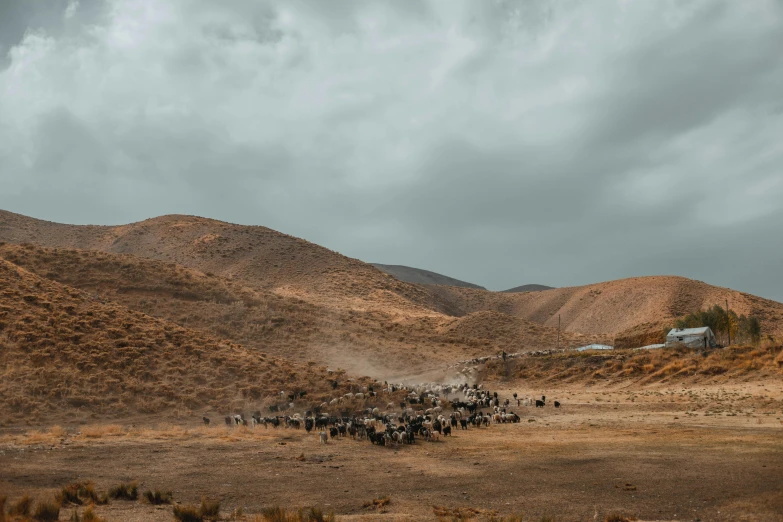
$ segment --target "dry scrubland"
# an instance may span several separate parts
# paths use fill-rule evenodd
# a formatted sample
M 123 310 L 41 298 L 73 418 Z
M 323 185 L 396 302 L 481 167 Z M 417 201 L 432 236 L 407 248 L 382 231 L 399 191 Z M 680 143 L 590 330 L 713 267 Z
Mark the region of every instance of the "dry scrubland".
M 716 520 L 777 521 L 783 507 L 783 387 L 779 381 L 767 384 L 753 383 L 718 385 L 628 387 L 621 383 L 610 385 L 561 385 L 513 388 L 525 396 L 546 393 L 549 401 L 561 400 L 562 408 L 518 408 L 523 422 L 458 432 L 441 442 L 418 441 L 412 446 L 385 448 L 348 438 L 323 445 L 302 430 L 202 427 L 196 421 L 140 426 L 117 424 L 56 427 L 16 432 L 0 437 L 0 488 L 14 503 L 28 493 L 38 500 L 49 499 L 69 483 L 93 481 L 99 495 L 120 483 L 138 482 L 139 501 L 112 500 L 94 511 L 108 520 L 172 520 L 171 505 L 152 506 L 141 497 L 144 491 L 172 492 L 173 501 L 196 506 L 202 498 L 220 501 L 223 519 L 250 520 L 276 505 L 292 510 L 311 507 L 335 513 L 338 520 L 490 520 L 515 515 L 526 521 L 605 520 L 618 513 L 644 520 Z M 65 505 L 63 521 L 73 510 L 85 508 Z M 501 397 L 507 397 L 513 389 L 501 390 Z
M 203 330 L 212 335 L 290 359 L 341 366 L 359 374 L 405 373 L 439 366 L 457 359 L 471 358 L 491 350 L 523 351 L 556 345 L 556 329 L 497 312 L 478 312 L 462 317 L 416 315 L 411 317 L 377 311 L 333 309 L 255 287 L 249 282 L 227 278 L 170 263 L 102 252 L 0 244 L 0 257 L 40 276 L 74 287 L 135 310 L 176 323 L 181 326 Z M 608 336 L 563 333 L 561 341 L 573 345 L 608 341 Z
M 313 518 L 307 506 L 335 512 L 339 520 L 502 520 L 623 520 L 622 514 L 645 520 L 779 520 L 783 509 L 783 353 L 783 304 L 677 277 L 636 278 L 579 287 L 513 294 L 454 287 L 403 283 L 362 262 L 263 227 L 246 227 L 190 216 L 168 216 L 116 227 L 60 225 L 0 211 L 0 497 L 9 496 L 5 508 L 20 511 L 29 493 L 31 513 L 59 495 L 60 519 L 137 521 L 172 520 L 174 505 L 197 518 L 210 510 L 200 500 L 219 501 L 222 520 L 283 520 L 279 505 L 295 520 Z M 264 410 L 280 390 L 308 392 L 295 403 L 299 411 L 373 381 L 361 376 L 453 380 L 459 370 L 473 366 L 473 374 L 505 396 L 548 396 L 545 409 L 515 408 L 523 422 L 457 433 L 443 441 L 389 449 L 344 439 L 321 445 L 302 430 L 226 429 L 221 420 L 224 414 Z M 762 343 L 718 349 L 555 353 L 453 366 L 456 361 L 500 352 L 530 352 L 556 346 L 558 314 L 562 320 L 561 347 L 600 342 L 628 348 L 661 340 L 661 332 L 678 317 L 728 300 L 733 311 L 761 319 Z M 138 500 L 104 499 L 119 484 L 138 483 Z M 340 411 L 399 401 L 399 394 L 340 404 Z M 202 413 L 212 417 L 212 427 L 201 426 Z
M 0 259 L 0 370 L 0 409 L 5 424 L 55 417 L 102 415 L 118 416 L 162 412 L 190 412 L 195 409 L 206 408 L 224 411 L 255 406 L 282 390 L 308 392 L 307 403 L 331 396 L 334 377 L 327 374 L 324 368 L 304 365 L 269 356 L 254 350 L 130 310 L 118 304 L 96 300 L 79 291 L 41 278 Z M 338 392 L 347 390 L 344 380 Z
M 505 381 L 563 384 L 580 383 L 593 384 L 622 382 L 626 385 L 670 384 L 674 383 L 688 385 L 704 383 L 720 384 L 732 382 L 778 380 L 783 379 L 783 354 L 781 345 L 764 343 L 759 346 L 734 346 L 712 349 L 691 349 L 683 347 L 654 350 L 625 350 L 568 352 L 542 356 L 530 356 L 506 361 L 493 360 L 482 366 L 481 380 L 501 384 Z
M 507 293 L 444 286 L 403 283 L 367 264 L 305 241 L 262 227 L 241 226 L 193 216 L 169 215 L 121 226 L 81 226 L 57 224 L 0 210 L 0 241 L 17 244 L 26 242 L 45 247 L 74 248 L 129 254 L 140 258 L 160 260 L 234 279 L 254 288 L 268 290 L 278 295 L 298 298 L 334 310 L 379 313 L 378 319 L 394 323 L 410 321 L 417 317 L 460 318 L 478 312 L 492 312 L 554 328 L 560 314 L 563 329 L 573 333 L 624 338 L 628 334 L 636 335 L 640 325 L 670 324 L 676 317 L 729 300 L 731 308 L 739 314 L 758 316 L 765 332 L 774 336 L 783 335 L 783 304 L 736 291 L 679 277 L 663 276 L 632 278 L 577 287 L 561 288 L 539 292 Z

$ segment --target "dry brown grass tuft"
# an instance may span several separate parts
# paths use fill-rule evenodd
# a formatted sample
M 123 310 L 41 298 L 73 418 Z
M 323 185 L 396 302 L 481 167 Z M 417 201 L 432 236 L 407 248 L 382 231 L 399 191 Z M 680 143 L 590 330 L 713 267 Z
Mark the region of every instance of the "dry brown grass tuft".
M 33 516 L 33 520 L 36 522 L 55 522 L 59 520 L 60 506 L 57 502 L 45 501 L 38 503 Z
M 619 513 L 612 513 L 605 518 L 605 522 L 631 522 L 637 519 L 636 518 Z
M 109 489 L 108 494 L 108 498 L 119 500 L 127 500 L 134 501 L 138 499 L 138 491 L 137 484 L 135 481 L 130 483 L 121 483 Z
M 362 504 L 364 508 L 368 508 L 381 509 L 390 503 L 391 501 L 389 496 L 384 496 Z
M 278 506 L 265 509 L 261 515 L 257 515 L 253 518 L 253 522 L 334 522 L 336 519 L 334 513 L 329 513 L 325 514 L 321 509 L 313 507 L 305 509 L 303 508 L 297 510 L 289 511 Z
M 55 499 L 60 506 L 68 504 L 75 505 L 82 505 L 83 502 L 79 495 L 79 492 L 81 485 L 77 483 L 73 484 L 70 484 L 64 487 L 55 495 Z
M 29 516 L 32 506 L 32 499 L 29 495 L 25 495 L 19 500 L 10 506 L 9 510 L 9 514 L 15 516 L 20 516 L 24 517 Z
M 173 515 L 176 520 L 180 522 L 201 522 L 205 520 L 218 520 L 220 517 L 220 501 L 210 501 L 203 497 L 200 506 L 185 505 L 181 506 L 177 505 L 173 506 Z
M 174 519 L 180 522 L 202 522 L 203 518 L 201 515 L 197 506 L 185 505 L 181 506 L 175 505 L 173 508 L 173 513 Z
M 92 507 L 88 507 L 83 513 L 81 518 L 81 522 L 107 522 L 105 518 L 100 517 L 94 513 Z
M 153 491 L 148 489 L 143 496 L 146 501 L 150 504 L 154 505 L 171 504 L 173 496 L 171 491 L 162 492 L 158 490 Z
M 81 435 L 86 438 L 97 438 L 122 436 L 126 434 L 125 430 L 122 426 L 114 424 L 108 425 L 94 425 L 81 427 Z

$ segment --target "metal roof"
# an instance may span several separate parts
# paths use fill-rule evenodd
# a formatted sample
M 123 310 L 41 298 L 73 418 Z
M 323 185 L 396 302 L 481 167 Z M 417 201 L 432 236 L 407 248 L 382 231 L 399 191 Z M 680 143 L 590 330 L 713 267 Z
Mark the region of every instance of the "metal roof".
M 709 327 L 698 327 L 700 328 L 695 328 L 679 329 L 675 328 L 670 331 L 667 336 L 704 336 L 705 334 L 709 336 L 712 332 Z

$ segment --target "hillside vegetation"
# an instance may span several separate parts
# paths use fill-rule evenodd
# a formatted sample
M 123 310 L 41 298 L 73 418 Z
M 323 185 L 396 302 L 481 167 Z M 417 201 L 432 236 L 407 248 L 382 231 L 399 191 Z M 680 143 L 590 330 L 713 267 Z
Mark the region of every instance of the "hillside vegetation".
M 765 343 L 761 346 L 739 345 L 725 348 L 698 350 L 682 347 L 676 347 L 654 350 L 629 350 L 565 352 L 539 356 L 528 356 L 503 362 L 496 360 L 488 362 L 484 369 L 484 377 L 493 381 L 518 380 L 528 383 L 564 384 L 569 383 L 598 384 L 624 382 L 642 385 L 655 383 L 660 384 L 683 383 L 724 383 L 751 378 L 758 379 L 783 376 L 783 345 Z
M 77 412 L 121 415 L 202 409 L 230 412 L 237 408 L 248 409 L 259 406 L 283 390 L 307 392 L 307 400 L 317 401 L 332 395 L 332 378 L 320 367 L 295 364 L 192 329 L 187 329 L 116 304 L 91 297 L 80 291 L 37 276 L 5 260 L 0 260 L 0 411 L 7 422 L 59 412 Z
M 783 304 L 744 293 L 674 276 L 641 277 L 580 286 L 519 293 L 506 293 L 443 285 L 421 285 L 400 281 L 368 264 L 308 242 L 262 227 L 241 226 L 192 216 L 170 215 L 121 226 L 81 226 L 56 224 L 0 210 L 0 240 L 9 242 L 4 255 L 39 275 L 94 292 L 134 309 L 272 353 L 305 361 L 338 364 L 358 373 L 389 374 L 503 350 L 511 352 L 556 347 L 558 319 L 561 327 L 561 347 L 598 342 L 631 347 L 662 341 L 662 333 L 683 316 L 729 301 L 730 309 L 739 316 L 758 317 L 762 340 L 783 335 Z M 8 249 L 27 242 L 51 249 L 31 257 Z M 80 249 L 104 254 L 73 254 Z
M 56 224 L 0 210 L 0 240 L 18 244 L 27 243 L 48 247 L 84 249 L 123 254 L 178 264 L 185 267 L 243 282 L 256 288 L 271 291 L 282 296 L 299 298 L 314 304 L 322 304 L 334 309 L 378 310 L 411 315 L 431 315 L 448 311 L 448 304 L 440 302 L 423 287 L 402 282 L 370 265 L 300 239 L 261 226 L 243 226 L 193 216 L 169 215 L 121 226 L 83 226 Z
M 730 309 L 739 315 L 754 316 L 760 320 L 762 335 L 783 336 L 783 304 L 734 290 L 718 287 L 681 277 L 669 276 L 651 276 L 617 280 L 577 287 L 570 287 L 523 293 L 494 293 L 454 287 L 432 287 L 441 300 L 450 303 L 452 308 L 463 313 L 488 310 L 497 311 L 556 328 L 560 315 L 561 327 L 566 331 L 622 337 L 633 334 L 645 325 L 673 326 L 676 319 L 695 311 L 710 308 L 716 304 L 722 305 L 728 298 Z
M 227 339 L 271 354 L 303 362 L 315 361 L 320 364 L 335 364 L 360 374 L 379 376 L 418 370 L 500 350 L 512 352 L 556 346 L 557 330 L 498 312 L 477 312 L 458 318 L 442 315 L 408 317 L 376 311 L 334 310 L 298 299 L 256 289 L 237 281 L 183 267 L 175 264 L 103 252 L 0 244 L 0 256 L 38 275 L 85 291 L 143 313 L 171 321 L 181 326 L 203 330 L 216 337 Z M 606 341 L 606 337 L 564 333 L 561 339 L 563 346 Z

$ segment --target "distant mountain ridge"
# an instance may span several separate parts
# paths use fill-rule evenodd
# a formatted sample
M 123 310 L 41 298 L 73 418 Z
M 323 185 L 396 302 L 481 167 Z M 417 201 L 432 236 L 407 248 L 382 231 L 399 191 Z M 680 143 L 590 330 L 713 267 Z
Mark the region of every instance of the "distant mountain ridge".
M 484 287 L 430 271 L 402 265 L 389 265 L 377 263 L 370 263 L 371 265 L 388 274 L 402 281 L 417 284 L 431 284 L 453 286 L 483 290 L 487 290 Z
M 549 290 L 555 289 L 555 287 L 545 285 L 535 284 L 528 284 L 524 285 L 501 291 L 507 293 L 532 292 L 540 291 Z

